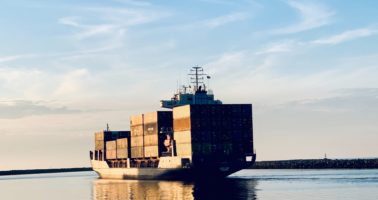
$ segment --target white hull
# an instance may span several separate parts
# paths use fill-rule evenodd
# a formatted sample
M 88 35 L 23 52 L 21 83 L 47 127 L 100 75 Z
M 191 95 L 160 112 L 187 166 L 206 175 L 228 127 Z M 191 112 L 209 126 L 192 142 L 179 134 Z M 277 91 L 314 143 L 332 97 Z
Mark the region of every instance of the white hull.
M 93 169 L 101 178 L 106 179 L 128 179 L 132 180 L 143 179 L 147 180 L 150 179 L 175 179 L 182 178 L 189 175 L 191 172 L 191 170 L 186 168 L 109 168 L 108 164 L 104 161 L 91 160 L 91 162 Z
M 223 170 L 207 169 L 195 170 L 191 168 L 174 167 L 166 168 L 110 168 L 106 161 L 90 160 L 94 171 L 98 174 L 100 178 L 105 179 L 117 179 L 140 180 L 179 180 L 198 179 L 215 177 L 216 178 L 225 177 L 232 173 L 233 173 L 239 170 Z

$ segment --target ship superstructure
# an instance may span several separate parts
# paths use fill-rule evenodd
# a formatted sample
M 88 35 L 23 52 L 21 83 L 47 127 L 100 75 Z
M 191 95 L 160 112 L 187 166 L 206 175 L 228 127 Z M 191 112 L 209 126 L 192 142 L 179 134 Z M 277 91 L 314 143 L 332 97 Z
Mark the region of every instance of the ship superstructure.
M 210 80 L 210 76 L 204 73 L 203 68 L 198 66 L 193 67 L 188 75 L 190 76 L 190 80 L 193 85 L 183 85 L 181 89 L 177 90 L 179 91 L 173 95 L 173 97 L 169 100 L 161 100 L 161 108 L 167 108 L 171 109 L 175 107 L 184 105 L 193 104 L 222 104 L 221 100 L 215 100 L 214 95 L 211 90 L 207 90 L 207 88 L 204 82 L 205 78 Z
M 208 91 L 204 82 L 205 77 L 210 78 L 204 73 L 202 68 L 197 66 L 192 68 L 190 75 L 193 85 L 184 87 L 180 90 L 169 100 L 161 100 L 161 107 L 171 109 L 164 111 L 158 111 L 136 115 L 130 117 L 130 131 L 110 131 L 109 129 L 95 133 L 95 151 L 91 153 L 91 160 L 93 168 L 102 178 L 133 179 L 182 179 L 204 177 L 223 177 L 253 164 L 256 156 L 253 149 L 252 104 L 224 104 L 220 101 L 214 99 L 214 95 Z

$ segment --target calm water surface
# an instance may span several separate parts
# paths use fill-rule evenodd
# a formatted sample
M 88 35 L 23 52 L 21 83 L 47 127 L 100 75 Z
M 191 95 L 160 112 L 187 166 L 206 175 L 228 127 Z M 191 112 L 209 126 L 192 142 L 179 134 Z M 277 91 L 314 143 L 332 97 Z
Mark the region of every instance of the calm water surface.
M 68 200 L 66 199 L 81 200 L 92 199 L 97 200 L 110 199 L 114 200 L 123 199 L 233 199 L 255 199 L 262 200 L 285 199 L 303 200 L 304 199 L 329 199 L 378 200 L 378 170 L 243 170 L 224 180 L 200 182 L 160 181 L 139 181 L 105 180 L 97 179 L 97 175 L 93 172 L 84 172 L 53 174 L 34 175 L 0 176 L 0 200 L 16 199 L 37 200 L 45 199 Z

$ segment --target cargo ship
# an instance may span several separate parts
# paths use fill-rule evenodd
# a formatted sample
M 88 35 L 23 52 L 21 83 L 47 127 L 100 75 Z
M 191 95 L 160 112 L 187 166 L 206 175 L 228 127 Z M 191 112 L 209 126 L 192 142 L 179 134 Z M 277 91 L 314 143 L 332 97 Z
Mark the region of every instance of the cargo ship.
M 110 131 L 109 126 L 104 130 L 95 133 L 95 150 L 90 152 L 90 156 L 92 168 L 102 179 L 144 179 L 177 180 L 204 178 L 222 178 L 240 170 L 251 166 L 255 162 L 256 156 L 254 149 L 253 138 L 252 104 L 223 104 L 221 100 L 216 100 L 212 91 L 208 89 L 205 80 L 210 78 L 204 71 L 202 67 L 197 66 L 190 69 L 190 85 L 178 89 L 171 99 L 161 101 L 162 110 L 130 116 L 130 131 Z

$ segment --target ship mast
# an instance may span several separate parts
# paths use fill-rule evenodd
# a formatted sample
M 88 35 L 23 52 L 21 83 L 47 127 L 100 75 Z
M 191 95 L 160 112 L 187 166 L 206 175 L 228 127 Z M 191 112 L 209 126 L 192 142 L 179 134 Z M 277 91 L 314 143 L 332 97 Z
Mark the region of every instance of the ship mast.
M 195 84 L 194 91 L 194 93 L 195 91 L 196 93 L 199 88 L 199 84 L 203 84 L 203 80 L 204 80 L 203 76 L 207 74 L 204 74 L 203 69 L 203 68 L 197 65 L 198 66 L 191 67 L 193 68 L 189 71 L 192 73 L 187 74 L 193 77 L 190 77 L 191 81 L 191 83 Z
M 197 65 L 191 68 L 189 74 L 190 78 L 190 86 L 183 86 L 183 89 L 174 94 L 170 100 L 161 100 L 161 107 L 171 109 L 175 107 L 184 105 L 201 104 L 222 104 L 221 100 L 215 100 L 212 92 L 208 93 L 206 86 L 204 82 L 205 77 L 210 80 L 210 76 L 205 76 L 208 74 L 205 74 L 203 68 Z M 191 88 L 192 85 L 194 89 L 190 92 L 187 92 L 187 88 Z

